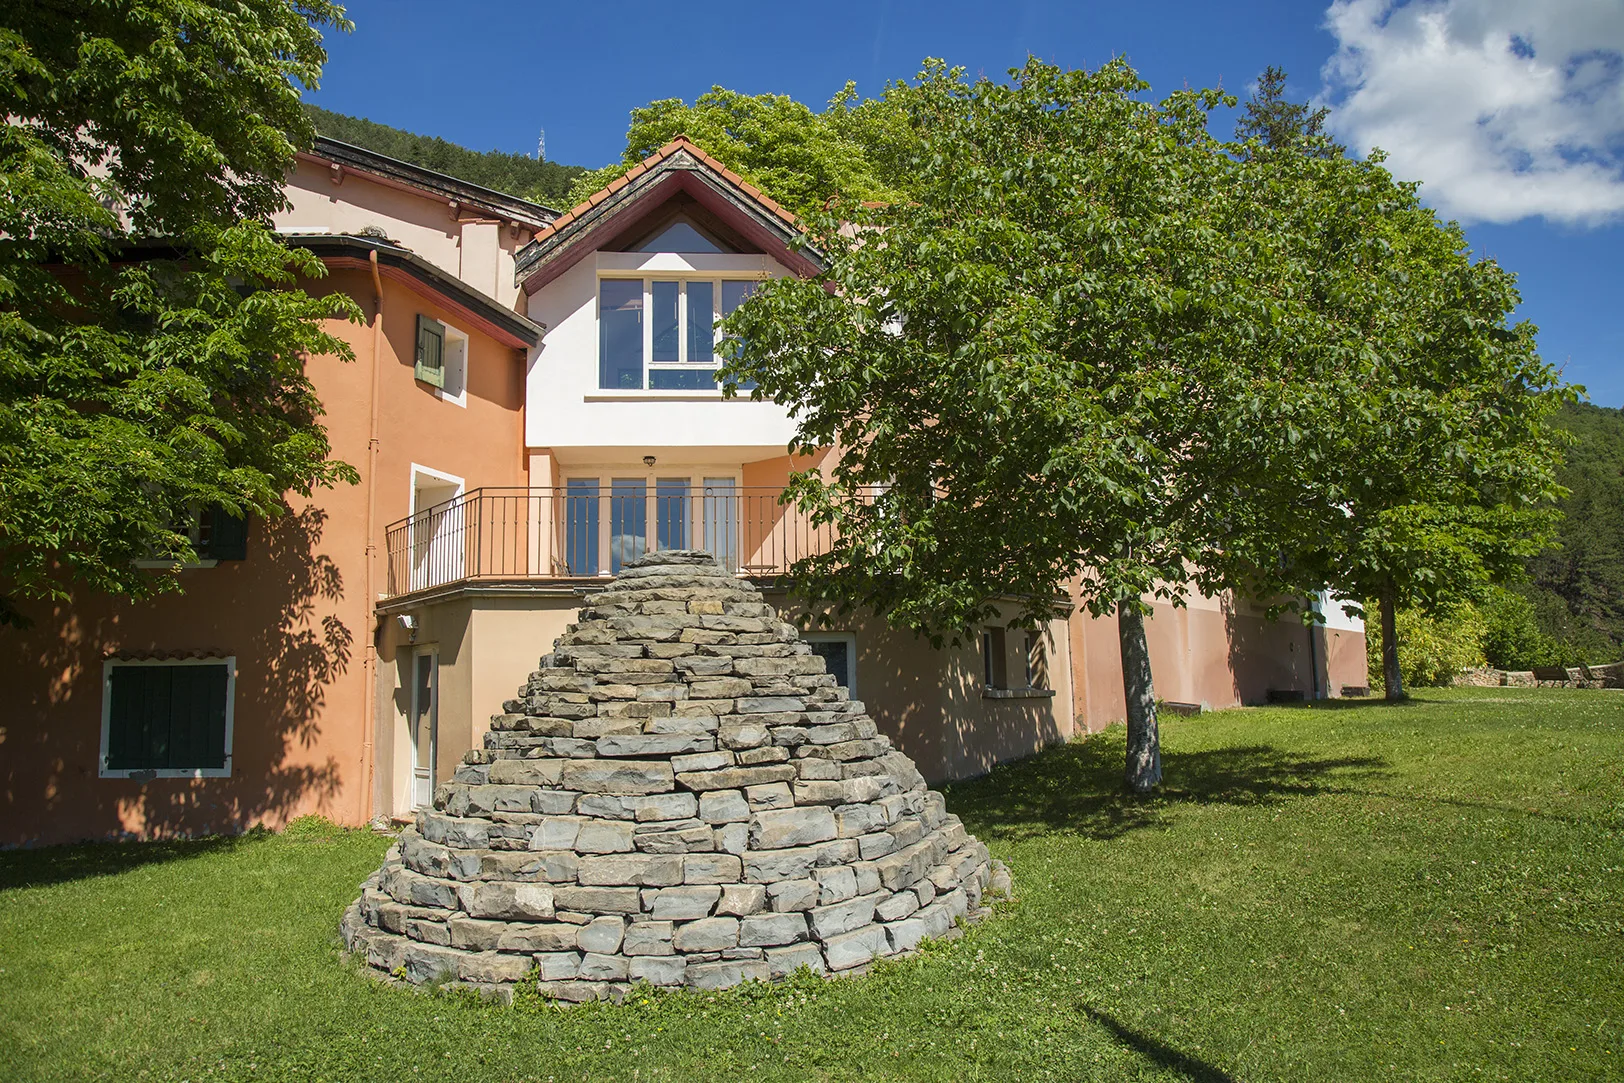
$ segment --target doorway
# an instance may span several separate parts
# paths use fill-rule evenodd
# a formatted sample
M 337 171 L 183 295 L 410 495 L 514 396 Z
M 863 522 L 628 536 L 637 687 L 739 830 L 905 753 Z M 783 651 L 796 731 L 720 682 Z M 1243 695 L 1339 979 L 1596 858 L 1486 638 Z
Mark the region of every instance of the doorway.
M 436 648 L 425 647 L 415 650 L 412 660 L 412 688 L 408 728 L 412 752 L 411 803 L 413 808 L 427 807 L 432 803 L 436 780 L 438 729 L 438 657 Z

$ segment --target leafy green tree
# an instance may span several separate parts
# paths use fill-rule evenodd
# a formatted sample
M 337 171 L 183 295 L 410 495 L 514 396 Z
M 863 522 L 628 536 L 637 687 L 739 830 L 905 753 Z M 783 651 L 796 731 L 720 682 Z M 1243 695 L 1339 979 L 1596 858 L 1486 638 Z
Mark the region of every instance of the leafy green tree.
M 0 619 L 17 620 L 23 598 L 66 598 L 74 584 L 135 596 L 177 587 L 174 575 L 136 568 L 139 557 L 186 561 L 196 556 L 187 526 L 204 507 L 238 517 L 279 514 L 285 493 L 354 478 L 353 469 L 331 460 L 319 405 L 302 367 L 306 354 L 351 354 L 319 321 L 359 313 L 342 295 L 313 298 L 296 288 L 298 279 L 322 274 L 320 262 L 280 244 L 266 218 L 283 203 L 282 182 L 296 149 L 313 138 L 295 83 L 315 86 L 323 63 L 322 27 L 349 28 L 340 7 L 322 0 L 147 0 L 67 6 L 22 0 L 0 14 L 0 107 L 10 118 L 0 142 Z
M 1523 562 L 1543 546 L 1551 528 L 1562 437 L 1549 423 L 1553 413 L 1574 394 L 1537 355 L 1533 325 L 1509 323 L 1518 302 L 1514 276 L 1491 260 L 1472 260 L 1459 226 L 1441 222 L 1416 198 L 1416 185 L 1394 181 L 1375 152 L 1364 162 L 1296 154 L 1266 156 L 1272 194 L 1259 202 L 1275 217 L 1280 274 L 1277 285 L 1306 317 L 1296 349 L 1296 384 L 1311 393 L 1298 404 L 1313 411 L 1287 420 L 1300 435 L 1296 454 L 1275 464 L 1273 525 L 1292 581 L 1320 580 L 1345 597 L 1379 600 L 1386 693 L 1390 699 L 1404 695 L 1396 614 L 1410 608 L 1436 614 L 1521 576 Z
M 900 191 L 871 159 L 870 146 L 881 161 L 896 162 L 895 140 L 906 141 L 906 133 L 894 129 L 900 112 L 884 100 L 860 102 L 850 83 L 821 114 L 785 95 L 746 95 L 717 86 L 689 105 L 678 99 L 659 100 L 633 110 L 623 161 L 577 177 L 569 196 L 571 204 L 585 199 L 677 136 L 684 135 L 790 210 L 801 215 L 815 214 L 836 196 L 851 201 L 895 199 Z M 907 94 L 905 86 L 893 93 Z
M 1326 158 L 1343 156 L 1347 149 L 1330 139 L 1323 126 L 1330 113 L 1327 107 L 1313 108 L 1307 104 L 1287 101 L 1285 97 L 1287 74 L 1283 69 L 1270 65 L 1262 74 L 1252 94 L 1246 102 L 1244 115 L 1237 123 L 1235 137 L 1240 143 L 1254 140 L 1269 150 L 1297 152 Z
M 426 136 L 305 104 L 304 108 L 320 135 L 359 146 L 501 192 L 551 206 L 564 205 L 575 179 L 587 172 L 583 167 L 538 160 L 523 154 L 493 150 L 484 152 L 475 151 L 438 137 Z
M 793 477 L 787 495 L 835 530 L 832 548 L 796 566 L 797 590 L 837 611 L 861 605 L 941 643 L 996 617 L 995 598 L 1019 599 L 1021 622 L 1047 620 L 1057 584 L 1076 580 L 1091 612 L 1117 613 L 1128 707 L 1130 789 L 1146 791 L 1160 780 L 1159 747 L 1141 598 L 1154 595 L 1180 604 L 1191 590 L 1215 591 L 1277 558 L 1269 470 L 1295 450 L 1271 411 L 1295 392 L 1288 378 L 1296 336 L 1282 331 L 1281 307 L 1268 291 L 1274 252 L 1246 197 L 1264 167 L 1224 153 L 1205 127 L 1218 93 L 1178 93 L 1158 104 L 1141 99 L 1147 86 L 1121 61 L 1095 72 L 1067 71 L 1033 60 L 1004 84 L 928 67 L 903 105 L 914 143 L 909 199 L 877 208 L 842 201 L 835 211 L 859 227 L 842 233 L 835 215 L 814 220 L 829 270 L 815 280 L 775 280 L 735 313 L 727 329 L 741 344 L 727 376 L 790 408 L 798 420 L 797 449 L 838 446 L 842 452 L 827 478 L 810 471 Z

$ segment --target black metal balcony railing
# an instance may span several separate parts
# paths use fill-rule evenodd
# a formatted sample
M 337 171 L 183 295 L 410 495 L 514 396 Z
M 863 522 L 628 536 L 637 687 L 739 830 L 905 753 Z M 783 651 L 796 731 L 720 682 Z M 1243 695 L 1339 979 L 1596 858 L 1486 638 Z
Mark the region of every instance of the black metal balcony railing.
M 611 485 L 581 484 L 552 488 L 477 488 L 386 527 L 387 590 L 391 597 L 468 580 L 585 577 L 615 574 L 623 564 L 651 550 L 696 548 L 712 551 L 723 565 L 742 574 L 781 574 L 802 557 L 826 550 L 833 538 L 832 526 L 814 527 L 803 513 L 779 503 L 780 488 L 618 482 Z

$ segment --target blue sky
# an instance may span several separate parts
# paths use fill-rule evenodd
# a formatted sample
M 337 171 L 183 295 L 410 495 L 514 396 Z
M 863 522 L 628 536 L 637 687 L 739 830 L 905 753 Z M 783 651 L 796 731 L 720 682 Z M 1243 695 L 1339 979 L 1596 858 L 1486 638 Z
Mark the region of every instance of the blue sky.
M 817 107 L 852 79 L 863 93 L 876 93 L 887 80 L 911 76 L 928 55 L 996 77 L 1031 53 L 1068 66 L 1095 67 L 1116 54 L 1125 54 L 1157 91 L 1219 84 L 1243 97 L 1266 64 L 1287 68 L 1293 98 L 1325 101 L 1342 141 L 1362 150 L 1376 143 L 1388 150 L 1395 173 L 1425 182 L 1424 198 L 1466 224 L 1472 247 L 1517 272 L 1525 301 L 1519 315 L 1540 325 L 1541 351 L 1602 405 L 1624 406 L 1624 93 L 1624 3 L 1614 0 L 1303 0 L 1120 2 L 872 2 L 862 7 L 788 3 L 582 4 L 407 0 L 350 0 L 353 35 L 331 37 L 325 82 L 311 99 L 321 106 L 474 147 L 534 153 L 538 129 L 545 128 L 549 159 L 594 167 L 620 158 L 630 109 L 658 98 L 692 99 L 716 83 L 745 93 L 783 92 Z

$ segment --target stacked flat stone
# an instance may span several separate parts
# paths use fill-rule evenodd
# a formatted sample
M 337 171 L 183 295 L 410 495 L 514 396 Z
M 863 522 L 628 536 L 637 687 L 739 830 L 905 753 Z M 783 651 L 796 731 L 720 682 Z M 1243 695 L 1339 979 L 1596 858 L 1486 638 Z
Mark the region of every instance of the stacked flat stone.
M 414 983 L 456 982 L 501 991 L 535 973 L 542 994 L 575 1001 L 623 995 L 631 982 L 710 989 L 783 977 L 804 966 L 818 972 L 850 972 L 981 916 L 983 889 L 1008 879 L 902 754 L 751 584 L 726 572 L 702 551 L 656 553 L 629 564 L 584 610 L 488 732 L 389 855 L 342 920 L 345 944 L 374 968 Z

